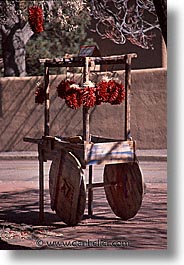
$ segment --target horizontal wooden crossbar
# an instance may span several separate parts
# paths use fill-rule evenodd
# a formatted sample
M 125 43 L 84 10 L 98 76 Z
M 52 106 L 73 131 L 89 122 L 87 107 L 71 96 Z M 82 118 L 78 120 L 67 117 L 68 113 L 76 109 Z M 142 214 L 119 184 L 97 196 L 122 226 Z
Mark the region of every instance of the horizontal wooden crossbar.
M 64 58 L 46 59 L 40 59 L 39 61 L 47 67 L 84 67 L 85 65 L 85 57 L 66 57 L 68 58 Z M 112 56 L 98 57 L 89 57 L 89 66 L 93 65 L 91 64 L 100 65 L 121 64 L 125 64 L 127 56 L 128 56 L 131 58 L 136 58 L 137 56 L 137 54 L 133 53 L 129 54 Z

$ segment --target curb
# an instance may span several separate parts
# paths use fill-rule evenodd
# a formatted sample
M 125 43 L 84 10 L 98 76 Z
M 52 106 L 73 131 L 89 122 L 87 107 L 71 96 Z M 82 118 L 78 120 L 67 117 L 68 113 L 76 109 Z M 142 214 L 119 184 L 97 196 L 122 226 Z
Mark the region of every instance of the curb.
M 138 160 L 141 161 L 150 162 L 148 161 L 159 162 L 166 162 L 167 160 L 167 150 L 163 149 L 165 150 L 137 150 L 136 153 Z M 25 152 L 19 151 L 21 152 L 0 152 L 0 160 L 8 160 L 6 161 L 15 160 L 38 160 L 38 153 L 33 151 L 34 152 Z
M 21 152 L 0 152 L 0 160 L 37 160 L 38 158 L 38 153 L 36 152 L 23 152 L 19 151 Z
M 138 160 L 143 161 L 148 161 L 163 162 L 167 162 L 167 150 L 165 149 L 161 149 L 163 150 L 136 150 L 136 154 L 138 158 Z

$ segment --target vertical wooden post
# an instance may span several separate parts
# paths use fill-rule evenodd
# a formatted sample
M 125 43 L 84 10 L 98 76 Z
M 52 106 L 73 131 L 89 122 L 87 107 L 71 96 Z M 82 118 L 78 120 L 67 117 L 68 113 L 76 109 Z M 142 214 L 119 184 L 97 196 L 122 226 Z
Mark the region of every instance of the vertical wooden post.
M 90 138 L 89 127 L 89 108 L 85 107 L 83 107 L 83 139 L 88 142 L 89 142 Z M 85 62 L 83 76 L 83 83 L 87 82 L 88 80 L 89 82 L 89 57 L 86 57 L 85 60 Z
M 50 131 L 50 107 L 49 90 L 50 90 L 49 85 L 49 67 L 47 66 L 45 66 L 44 73 L 45 90 L 46 97 L 45 102 L 45 112 L 44 119 L 45 117 L 44 124 L 44 135 L 47 136 L 49 135 Z
M 93 178 L 93 168 L 91 164 L 89 167 L 89 181 L 88 196 L 88 215 L 91 217 L 93 214 L 93 189 L 92 185 L 93 181 L 92 176 Z
M 83 137 L 84 141 L 85 141 L 89 142 L 90 138 L 89 127 L 89 108 L 83 107 Z
M 38 150 L 39 158 L 38 156 L 39 162 L 39 220 L 41 224 L 43 223 L 44 219 L 44 164 L 43 155 L 40 143 L 38 146 Z
M 90 135 L 89 118 L 89 108 L 83 107 L 83 139 L 88 142 L 90 141 Z M 93 169 L 91 165 L 89 167 L 89 178 L 88 185 L 89 183 L 88 194 L 88 215 L 91 216 L 93 215 L 93 204 L 92 206 L 93 200 L 93 194 L 92 181 L 93 181 L 92 177 L 92 173 Z M 89 81 L 89 76 L 90 72 L 89 65 L 89 57 L 85 57 L 85 62 L 83 76 L 83 83 Z
M 126 56 L 125 69 L 125 121 L 124 136 L 125 140 L 128 140 L 130 137 L 130 99 L 131 93 L 130 95 L 131 83 L 131 55 L 127 54 Z

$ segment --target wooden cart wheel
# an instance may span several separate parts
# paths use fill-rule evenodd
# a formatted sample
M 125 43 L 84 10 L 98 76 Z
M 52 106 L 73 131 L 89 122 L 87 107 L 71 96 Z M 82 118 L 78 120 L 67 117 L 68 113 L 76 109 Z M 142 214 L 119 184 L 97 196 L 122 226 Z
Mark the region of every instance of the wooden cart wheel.
M 84 213 L 86 202 L 86 194 L 84 181 L 83 176 L 83 171 L 80 163 L 76 157 L 72 153 L 64 152 L 52 162 L 49 174 L 49 186 L 51 201 L 51 208 L 56 211 L 56 214 L 60 217 L 62 221 L 69 225 L 76 225 L 82 218 Z
M 104 172 L 104 186 L 106 197 L 111 208 L 115 214 L 123 220 L 127 220 L 135 216 L 139 209 L 140 209 L 144 193 L 144 185 L 143 176 L 138 163 L 134 162 L 135 163 L 129 163 L 113 164 L 105 165 Z

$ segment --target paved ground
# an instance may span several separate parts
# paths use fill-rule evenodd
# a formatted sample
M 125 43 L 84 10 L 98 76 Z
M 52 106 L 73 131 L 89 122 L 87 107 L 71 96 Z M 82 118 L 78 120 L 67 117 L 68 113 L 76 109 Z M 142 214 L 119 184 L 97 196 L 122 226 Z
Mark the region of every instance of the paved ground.
M 95 189 L 94 196 L 94 217 L 89 219 L 86 211 L 84 217 L 80 224 L 74 227 L 69 227 L 59 220 L 57 216 L 50 209 L 50 201 L 48 187 L 48 174 L 50 163 L 45 163 L 45 170 L 46 174 L 45 183 L 45 224 L 40 226 L 38 220 L 38 162 L 35 160 L 9 160 L 0 160 L 0 244 L 0 249 L 46 249 L 84 249 L 88 248 L 97 249 L 167 249 L 167 181 L 166 162 L 144 162 L 140 163 L 147 186 L 147 191 L 144 197 L 141 208 L 136 216 L 128 221 L 123 221 L 115 216 L 111 210 L 106 200 L 104 192 L 102 188 Z M 96 167 L 95 172 L 96 181 L 100 181 L 102 177 L 102 167 Z

